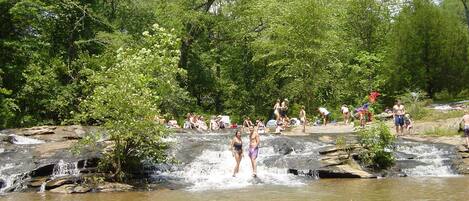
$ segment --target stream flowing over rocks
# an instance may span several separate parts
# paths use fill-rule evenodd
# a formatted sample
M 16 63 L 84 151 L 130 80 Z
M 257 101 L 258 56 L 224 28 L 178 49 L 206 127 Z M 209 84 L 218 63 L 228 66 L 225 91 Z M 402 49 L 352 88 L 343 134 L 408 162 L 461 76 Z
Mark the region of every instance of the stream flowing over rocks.
M 398 139 L 395 153 L 396 165 L 388 171 L 374 172 L 360 165 L 355 152 L 349 153 L 335 147 L 335 139 L 339 136 L 344 136 L 353 146 L 353 150 L 360 150 L 359 146 L 353 144 L 356 140 L 353 134 L 315 134 L 303 136 L 261 135 L 261 141 L 258 160 L 258 178 L 252 177 L 250 160 L 247 155 L 248 141 L 247 134 L 243 134 L 243 157 L 237 177 L 232 177 L 235 161 L 229 149 L 229 142 L 233 136 L 234 130 L 227 129 L 221 133 L 204 133 L 193 131 L 179 130 L 164 140 L 172 146 L 167 153 L 177 162 L 165 164 L 146 164 L 139 172 L 135 172 L 133 180 L 149 183 L 156 188 L 185 189 L 192 191 L 241 188 L 252 185 L 269 185 L 292 186 L 304 185 L 310 180 L 325 178 L 374 178 L 386 176 L 406 177 L 436 177 L 457 176 L 460 172 L 456 162 L 461 158 L 456 147 L 450 145 Z M 0 131 L 0 194 L 15 191 L 35 191 L 42 192 L 47 191 L 63 193 L 83 193 L 93 191 L 125 191 L 134 189 L 134 187 L 126 184 L 106 183 L 92 188 L 84 184 L 87 176 L 95 172 L 100 153 L 106 143 L 104 138 L 96 150 L 83 150 L 79 155 L 71 153 L 74 144 L 87 134 L 100 131 L 95 127 L 69 126 L 46 127 L 25 129 L 13 129 Z

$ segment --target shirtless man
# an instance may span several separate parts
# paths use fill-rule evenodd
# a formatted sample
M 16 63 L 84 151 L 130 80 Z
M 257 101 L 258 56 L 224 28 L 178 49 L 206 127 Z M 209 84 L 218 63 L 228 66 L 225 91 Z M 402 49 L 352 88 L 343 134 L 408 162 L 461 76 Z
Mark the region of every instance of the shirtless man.
M 401 134 L 403 134 L 404 127 L 404 123 L 405 107 L 401 103 L 398 99 L 393 107 L 393 115 L 395 123 L 396 129 L 396 135 L 398 136 Z
M 251 131 L 249 136 L 250 144 L 249 142 L 248 156 L 250 157 L 253 171 L 253 177 L 257 177 L 257 168 L 256 161 L 259 151 L 259 147 L 260 139 L 257 126 L 253 127 L 255 128 L 251 128 Z
M 464 131 L 465 137 L 466 147 L 469 148 L 469 110 L 466 110 L 464 115 L 461 121 L 462 122 L 464 123 Z

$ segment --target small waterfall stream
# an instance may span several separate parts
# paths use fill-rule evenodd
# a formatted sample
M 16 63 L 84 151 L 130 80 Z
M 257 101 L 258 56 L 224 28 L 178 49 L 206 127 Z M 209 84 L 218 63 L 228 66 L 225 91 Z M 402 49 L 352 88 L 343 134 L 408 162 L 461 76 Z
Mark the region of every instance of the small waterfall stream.
M 252 185 L 278 185 L 293 186 L 306 184 L 308 179 L 316 179 L 297 176 L 288 173 L 288 169 L 313 170 L 320 166 L 318 151 L 322 148 L 334 143 L 324 143 L 312 137 L 306 137 L 302 138 L 270 135 L 262 135 L 258 160 L 258 178 L 253 179 L 250 160 L 247 154 L 248 138 L 243 136 L 243 144 L 244 156 L 240 165 L 240 172 L 236 177 L 232 177 L 235 160 L 228 148 L 231 135 L 209 134 L 198 134 L 196 135 L 180 135 L 166 139 L 177 147 L 173 152 L 177 159 L 183 159 L 179 169 L 156 174 L 174 178 L 179 178 L 189 185 L 187 189 L 193 191 L 219 189 L 243 188 Z M 397 163 L 402 164 L 402 172 L 411 177 L 431 176 L 439 176 L 443 177 L 456 175 L 451 166 L 450 160 L 454 154 L 448 146 L 439 145 L 399 140 L 396 146 L 396 153 Z
M 452 152 L 450 147 L 444 145 L 428 144 L 421 143 L 408 141 L 402 141 L 397 144 L 397 156 L 396 158 L 398 162 L 402 161 L 413 164 L 407 167 L 403 166 L 402 170 L 407 176 L 416 177 L 422 177 L 427 176 L 434 177 L 438 177 L 457 176 L 456 172 L 452 169 L 451 164 L 451 160 L 454 156 L 454 153 Z M 405 156 L 399 154 L 399 152 L 404 154 Z
M 240 171 L 236 177 L 232 177 L 235 161 L 229 149 L 229 142 L 233 136 L 232 134 L 218 134 L 214 133 L 206 134 L 183 134 L 179 133 L 170 136 L 164 140 L 172 145 L 172 149 L 168 150 L 170 156 L 174 157 L 179 163 L 175 165 L 162 165 L 150 171 L 149 180 L 166 181 L 172 182 L 177 181 L 189 191 L 201 191 L 215 189 L 231 189 L 242 188 L 254 185 L 263 185 L 298 186 L 308 184 L 309 180 L 318 179 L 313 176 L 298 175 L 290 174 L 289 170 L 307 171 L 319 169 L 321 165 L 319 151 L 324 148 L 335 145 L 333 141 L 327 143 L 318 140 L 319 136 L 294 137 L 274 135 L 261 135 L 261 142 L 259 152 L 257 178 L 253 178 L 250 160 L 247 154 L 248 142 L 247 134 L 243 134 L 243 157 L 240 167 Z M 451 160 L 455 155 L 450 146 L 417 142 L 398 140 L 396 152 L 397 164 L 403 173 L 410 177 L 444 177 L 457 175 L 452 168 Z M 37 141 L 20 138 L 19 144 L 10 145 L 4 148 L 0 154 L 0 193 L 22 190 L 31 178 L 31 171 L 39 167 L 34 165 L 34 159 L 28 147 L 34 147 Z M 49 171 L 49 179 L 39 187 L 40 191 L 44 191 L 48 180 L 71 176 L 80 177 L 80 166 L 87 166 L 77 162 L 67 162 L 71 159 L 67 156 L 50 161 L 41 165 L 55 164 Z

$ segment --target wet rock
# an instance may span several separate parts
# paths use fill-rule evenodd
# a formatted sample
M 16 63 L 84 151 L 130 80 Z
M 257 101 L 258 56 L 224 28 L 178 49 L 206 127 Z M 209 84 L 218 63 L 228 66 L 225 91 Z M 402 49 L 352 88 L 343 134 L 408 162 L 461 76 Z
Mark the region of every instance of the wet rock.
M 30 187 L 38 187 L 43 186 L 41 185 L 47 181 L 48 177 L 39 177 L 37 178 L 32 179 L 28 185 Z
M 67 184 L 53 189 L 49 192 L 58 193 L 68 194 L 77 193 L 85 193 L 90 191 L 92 190 L 88 187 L 83 186 L 75 184 Z
M 72 176 L 68 177 L 65 177 L 54 179 L 50 181 L 47 182 L 46 187 L 48 189 L 56 188 L 57 187 L 61 186 L 65 184 L 72 184 L 76 182 L 77 180 L 77 178 Z
M 102 184 L 99 184 L 96 189 L 97 191 L 102 192 L 123 192 L 132 190 L 134 187 L 130 185 L 121 183 L 116 183 L 106 182 Z
M 329 143 L 334 142 L 334 139 L 330 136 L 326 136 L 328 135 L 319 137 L 319 140 L 322 142 Z
M 291 153 L 295 150 L 301 150 L 304 148 L 302 147 L 301 147 L 293 140 L 289 138 L 278 138 L 278 139 L 271 141 L 273 147 L 275 151 L 282 155 L 287 155 Z
M 25 136 L 29 136 L 40 135 L 54 134 L 54 130 L 58 127 L 54 126 L 42 126 L 38 127 L 34 127 L 25 129 L 21 129 L 23 130 L 19 133 Z
M 42 166 L 36 169 L 31 172 L 31 177 L 42 177 L 52 175 L 55 164 L 49 164 Z
M 377 177 L 359 168 L 351 166 L 352 165 L 344 164 L 346 165 L 341 165 L 325 167 L 320 169 L 316 170 L 316 172 L 319 178 L 373 178 Z

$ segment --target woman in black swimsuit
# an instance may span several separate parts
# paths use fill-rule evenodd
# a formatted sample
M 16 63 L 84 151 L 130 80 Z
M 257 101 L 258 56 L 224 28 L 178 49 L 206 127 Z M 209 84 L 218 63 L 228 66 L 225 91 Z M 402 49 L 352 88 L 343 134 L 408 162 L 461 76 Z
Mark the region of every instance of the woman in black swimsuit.
M 230 145 L 230 149 L 232 152 L 233 156 L 234 156 L 236 161 L 236 165 L 234 169 L 233 177 L 235 177 L 236 173 L 240 172 L 239 171 L 239 168 L 240 162 L 242 158 L 243 154 L 242 148 L 241 131 L 239 130 L 237 131 L 236 132 L 234 138 L 231 140 Z

